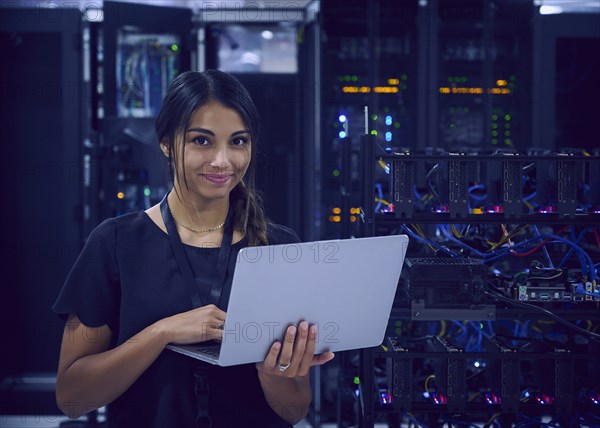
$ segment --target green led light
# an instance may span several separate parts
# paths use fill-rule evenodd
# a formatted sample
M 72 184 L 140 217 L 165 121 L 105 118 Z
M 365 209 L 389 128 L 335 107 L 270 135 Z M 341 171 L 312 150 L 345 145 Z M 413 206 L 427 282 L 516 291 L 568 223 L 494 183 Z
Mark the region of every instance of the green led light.
M 344 76 L 340 76 L 342 75 L 338 76 L 338 81 L 343 82 L 344 80 Z
M 479 328 L 483 330 L 484 326 L 483 327 L 483 323 L 480 322 L 479 324 Z
M 400 128 L 400 123 L 398 122 L 394 122 L 393 126 L 397 129 Z
M 359 377 L 357 376 L 355 376 L 353 382 L 354 380 L 354 384 L 356 385 L 359 385 L 360 383 Z
M 491 131 L 493 132 L 491 133 L 493 137 L 497 137 L 498 136 L 498 132 L 494 130 L 495 131 Z
M 344 78 L 345 81 L 349 82 L 351 80 L 351 76 L 350 75 L 346 75 Z
M 510 123 L 505 123 L 504 126 L 506 129 L 510 129 L 510 125 L 511 127 Z
M 498 116 L 497 114 L 493 114 L 492 116 L 492 120 L 496 121 L 497 119 L 498 121 Z
M 340 175 L 340 171 L 336 169 L 334 170 L 333 170 L 332 174 L 334 177 L 338 177 Z
M 495 129 L 499 126 L 498 125 L 497 123 L 492 123 L 492 128 Z
M 388 113 L 389 111 L 389 107 L 384 107 L 384 109 L 383 109 L 385 113 Z
M 376 130 L 373 130 L 369 133 L 372 135 L 373 135 L 377 136 L 378 134 Z
M 177 52 L 179 48 L 177 44 L 173 44 L 171 45 L 171 49 L 173 52 Z
M 448 79 L 449 83 L 453 83 L 454 79 L 452 77 L 448 77 Z
M 151 191 L 150 188 L 144 188 L 144 195 L 147 197 L 151 195 Z
M 505 139 L 504 142 L 506 145 L 510 145 L 512 144 L 512 140 L 510 139 Z
M 504 116 L 504 120 L 506 121 L 510 121 L 511 119 L 511 115 L 507 114 Z
M 498 141 L 495 137 L 494 139 L 491 140 L 493 141 L 491 141 L 493 145 L 495 145 L 499 142 Z
M 505 131 L 504 134 L 507 138 L 508 137 L 511 135 L 510 131 Z
M 396 322 L 394 323 L 396 327 L 400 327 L 402 323 L 402 321 L 396 320 L 398 321 L 394 321 Z
M 354 82 L 358 81 L 358 76 L 354 75 L 351 77 L 352 82 L 353 81 Z
M 371 116 L 371 120 L 376 121 L 378 119 L 378 115 L 374 114 Z
M 407 80 L 407 76 L 406 74 L 402 74 L 401 76 L 401 80 Z

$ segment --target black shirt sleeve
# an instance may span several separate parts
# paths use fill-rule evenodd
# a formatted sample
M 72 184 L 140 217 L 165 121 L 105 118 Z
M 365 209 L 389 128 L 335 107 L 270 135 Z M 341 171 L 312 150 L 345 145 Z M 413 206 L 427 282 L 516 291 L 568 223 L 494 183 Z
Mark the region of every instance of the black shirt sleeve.
M 301 241 L 296 232 L 292 229 L 286 226 L 278 224 L 270 224 L 267 230 L 269 245 L 286 244 L 299 243 Z
M 72 268 L 55 303 L 52 308 L 55 313 L 64 319 L 71 313 L 76 313 L 83 324 L 90 327 L 98 327 L 107 324 L 113 333 L 117 332 L 120 294 L 119 274 L 116 256 L 116 222 L 110 219 L 102 223 L 93 230 Z

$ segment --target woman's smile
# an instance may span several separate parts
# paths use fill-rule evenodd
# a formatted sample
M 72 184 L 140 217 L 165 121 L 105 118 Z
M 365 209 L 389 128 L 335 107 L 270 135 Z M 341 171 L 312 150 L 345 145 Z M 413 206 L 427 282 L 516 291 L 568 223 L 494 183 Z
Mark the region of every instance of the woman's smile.
M 232 175 L 228 174 L 201 174 L 201 176 L 205 178 L 208 181 L 215 184 L 219 185 L 226 184 L 232 177 Z

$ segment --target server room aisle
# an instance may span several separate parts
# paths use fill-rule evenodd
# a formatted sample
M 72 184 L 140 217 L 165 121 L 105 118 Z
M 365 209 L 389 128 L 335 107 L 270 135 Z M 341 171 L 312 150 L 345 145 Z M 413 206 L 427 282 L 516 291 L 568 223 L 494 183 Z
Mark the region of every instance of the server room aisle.
M 91 427 L 91 425 L 86 425 L 84 417 L 75 421 L 69 421 L 65 416 L 47 415 L 14 415 L 12 416 L 0 415 L 0 428 L 84 428 Z M 294 426 L 294 428 L 315 428 L 308 420 L 304 420 Z M 329 423 L 321 425 L 321 428 L 338 428 L 337 424 Z M 388 428 L 388 424 L 376 424 L 374 428 Z M 101 425 L 96 425 L 96 427 L 101 427 Z
M 86 421 L 85 418 L 81 418 L 75 421 L 69 421 L 68 417 L 53 415 L 13 415 L 9 416 L 5 415 L 0 415 L 0 428 L 74 428 L 85 428 L 93 426 L 91 425 L 86 425 Z M 313 425 L 306 420 L 304 420 L 294 426 L 296 428 L 313 428 Z M 321 428 L 337 428 L 337 425 L 333 424 L 322 424 Z M 94 425 L 97 427 L 101 427 L 103 425 Z M 376 428 L 384 428 L 378 426 Z

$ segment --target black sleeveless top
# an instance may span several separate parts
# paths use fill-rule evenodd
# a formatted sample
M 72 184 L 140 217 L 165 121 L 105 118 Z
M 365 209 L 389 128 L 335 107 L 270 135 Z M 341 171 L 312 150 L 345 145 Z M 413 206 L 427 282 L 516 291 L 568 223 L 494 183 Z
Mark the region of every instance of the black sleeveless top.
M 68 276 L 52 310 L 64 319 L 71 313 L 76 313 L 83 324 L 92 327 L 108 325 L 113 335 L 112 348 L 120 345 L 149 325 L 163 318 L 192 309 L 188 293 L 171 248 L 168 236 L 143 211 L 127 214 L 106 220 L 94 229 Z M 196 401 L 194 390 L 194 372 L 199 361 L 165 349 L 152 365 L 133 383 L 129 389 L 107 407 L 108 427 L 195 427 Z M 210 386 L 209 409 L 214 428 L 237 427 L 292 427 L 276 414 L 266 402 L 254 364 L 229 367 L 209 366 L 209 382 Z M 211 284 L 216 274 L 216 262 L 220 248 L 200 248 L 183 244 L 199 284 Z M 237 252 L 248 243 L 244 240 L 233 244 L 224 287 L 218 306 L 226 312 Z M 268 229 L 269 244 L 297 243 L 299 239 L 295 232 L 284 226 L 270 225 Z M 205 302 L 210 291 L 202 287 L 201 296 Z

